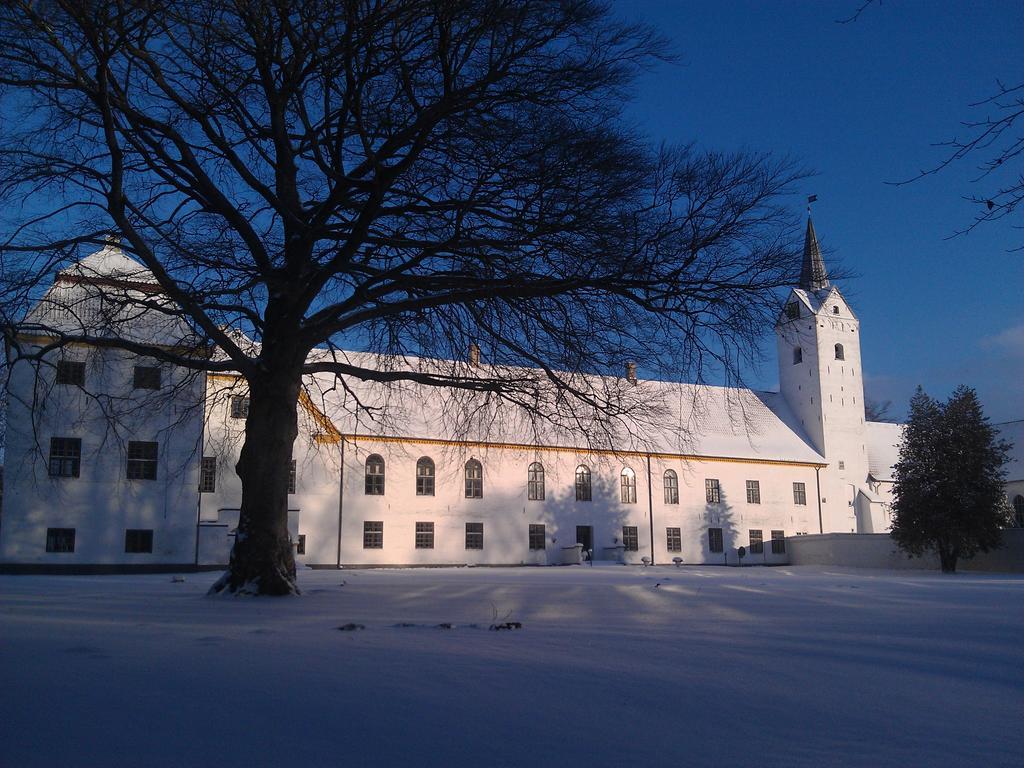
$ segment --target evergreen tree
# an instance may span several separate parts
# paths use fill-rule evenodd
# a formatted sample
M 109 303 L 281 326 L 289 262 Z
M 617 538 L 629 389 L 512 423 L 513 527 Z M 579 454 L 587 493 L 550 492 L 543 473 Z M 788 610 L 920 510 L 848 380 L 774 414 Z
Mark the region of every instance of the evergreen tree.
M 954 572 L 959 558 L 969 558 L 979 551 L 986 552 L 1000 545 L 1002 528 L 1008 524 L 1003 494 L 1005 478 L 1004 466 L 1010 445 L 996 438 L 996 431 L 990 426 L 973 389 L 961 385 L 945 404 L 939 403 L 919 388 L 911 400 L 909 417 L 902 440 L 899 460 L 895 467 L 892 537 L 903 550 L 916 557 L 931 551 L 938 552 L 943 572 Z

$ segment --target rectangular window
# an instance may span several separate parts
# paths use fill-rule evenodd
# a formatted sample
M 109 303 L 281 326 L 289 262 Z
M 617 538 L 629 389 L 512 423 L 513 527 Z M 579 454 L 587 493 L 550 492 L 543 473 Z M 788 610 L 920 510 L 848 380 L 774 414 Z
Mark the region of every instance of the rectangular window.
M 292 459 L 289 464 L 288 485 L 287 490 L 288 494 L 295 494 L 297 485 L 297 471 L 296 460 Z
M 434 496 L 434 477 L 418 475 L 416 479 L 416 495 L 421 496 Z
M 465 498 L 482 498 L 482 466 L 478 461 L 471 459 L 465 466 Z
M 635 475 L 631 470 L 627 469 L 622 472 L 620 480 L 620 499 L 622 503 L 636 503 L 636 480 Z
M 796 302 L 790 302 L 785 307 L 785 314 L 787 319 L 798 319 L 800 316 L 800 305 Z
M 56 384 L 84 387 L 85 379 L 85 362 L 65 360 L 57 360 L 56 373 Z
M 764 550 L 763 547 L 763 536 L 761 530 L 751 529 L 749 532 L 749 548 L 751 554 L 762 554 Z
M 581 466 L 577 469 L 575 479 L 575 491 L 576 501 L 592 501 L 592 479 L 590 470 L 586 467 Z
M 76 529 L 72 528 L 47 528 L 46 551 L 60 553 L 73 553 L 75 550 L 75 537 Z
M 417 522 L 415 525 L 415 549 L 434 549 L 434 522 Z
M 149 529 L 127 529 L 125 537 L 125 553 L 152 553 L 153 549 L 153 531 Z
M 794 503 L 797 505 L 806 505 L 807 502 L 806 497 L 806 490 L 804 482 L 793 482 L 793 489 Z
M 528 469 L 528 500 L 545 500 L 545 482 L 543 465 L 538 462 L 533 462 Z
M 416 495 L 421 496 L 435 496 L 435 466 L 432 460 L 426 458 L 422 458 L 417 462 L 416 469 Z
M 752 504 L 760 504 L 761 502 L 759 481 L 755 480 L 746 480 L 746 487 L 747 503 Z
M 778 530 L 772 530 L 771 534 L 772 542 L 772 554 L 785 554 L 785 536 L 784 531 Z
M 249 414 L 250 399 L 248 397 L 235 395 L 230 397 L 230 403 L 229 414 L 231 419 L 246 419 Z
M 544 550 L 546 547 L 546 529 L 544 524 L 529 524 L 529 550 Z
M 838 463 L 838 469 L 840 470 L 844 470 L 845 468 L 845 463 L 842 459 Z
M 674 505 L 679 503 L 678 477 L 674 471 L 669 470 L 664 473 L 664 503 Z
M 667 533 L 667 550 L 670 552 L 681 552 L 681 530 L 677 527 L 669 527 L 666 529 Z
M 363 545 L 364 549 L 381 549 L 383 546 L 383 521 L 364 521 Z
M 468 550 L 483 550 L 483 545 L 484 527 L 482 522 L 467 522 L 465 525 L 465 548 Z
M 55 477 L 72 477 L 76 478 L 80 476 L 81 438 L 54 437 L 50 439 L 49 475 Z
M 200 469 L 199 493 L 212 493 L 216 491 L 216 477 L 217 461 L 216 457 L 202 457 Z
M 127 456 L 127 479 L 157 480 L 158 442 L 130 441 L 128 445 Z
M 709 551 L 713 553 L 719 553 L 723 552 L 723 533 L 721 528 L 708 528 L 708 535 Z
M 720 503 L 721 499 L 721 494 L 720 483 L 718 479 L 706 479 L 705 483 L 706 487 L 706 499 L 707 503 Z
M 306 555 L 306 534 L 300 534 L 297 536 L 296 549 L 296 555 Z
M 136 389 L 147 389 L 156 390 L 160 389 L 161 383 L 161 369 L 156 366 L 134 366 L 133 387 Z
M 622 539 L 624 547 L 626 551 L 638 551 L 638 526 L 623 526 Z

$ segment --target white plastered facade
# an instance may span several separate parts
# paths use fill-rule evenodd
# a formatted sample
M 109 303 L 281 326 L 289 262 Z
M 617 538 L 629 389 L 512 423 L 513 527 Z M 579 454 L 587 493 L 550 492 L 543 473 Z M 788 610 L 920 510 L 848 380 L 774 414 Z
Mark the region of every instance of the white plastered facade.
M 296 490 L 289 498 L 289 526 L 301 562 L 311 566 L 440 565 L 547 565 L 574 561 L 583 538 L 597 559 L 633 562 L 735 563 L 741 545 L 750 563 L 785 563 L 785 554 L 772 547 L 772 534 L 885 531 L 898 426 L 865 423 L 858 320 L 836 287 L 793 290 L 787 303 L 801 307 L 796 317 L 784 311 L 776 327 L 780 374 L 780 393 L 644 381 L 635 383 L 667 403 L 664 428 L 605 450 L 592 448 L 585 439 L 531 440 L 515 429 L 449 433 L 432 394 L 411 388 L 386 426 L 365 421 L 336 388 L 311 376 L 307 391 L 321 395 L 300 402 L 300 435 L 295 444 Z M 246 395 L 240 380 L 227 374 L 193 375 L 164 365 L 164 382 L 188 381 L 157 408 L 133 409 L 111 440 L 96 402 L 78 388 L 52 384 L 52 369 L 18 362 L 12 375 L 0 563 L 49 565 L 217 565 L 226 562 L 238 516 L 240 485 L 234 470 L 245 420 L 232 417 L 231 397 Z M 141 364 L 123 351 L 80 350 L 95 362 L 87 389 L 134 401 L 147 395 L 131 388 L 132 367 Z M 56 298 L 94 278 L 123 280 L 137 265 L 112 246 L 75 266 L 52 290 Z M 126 479 L 127 441 L 159 441 L 161 466 L 155 480 Z M 78 477 L 50 477 L 47 450 L 52 436 L 82 440 L 81 467 Z M 49 529 L 75 529 L 74 551 L 46 552 Z M 368 457 L 384 459 L 383 494 L 365 492 Z M 152 552 L 125 553 L 127 529 L 152 530 Z M 435 466 L 433 495 L 417 493 L 417 461 L 428 456 Z M 467 499 L 465 465 L 474 459 L 482 466 L 482 496 Z M 530 498 L 528 479 L 531 464 L 543 466 L 543 498 Z M 591 472 L 591 499 L 577 499 L 576 479 L 580 466 Z M 216 476 L 200 493 L 202 457 L 216 461 Z M 636 495 L 622 492 L 623 470 L 633 472 Z M 432 523 L 432 547 L 417 532 L 417 523 Z M 679 494 L 666 493 L 666 471 L 674 472 Z M 366 523 L 381 524 L 380 547 L 376 536 L 364 537 Z M 372 401 L 372 384 L 347 382 Z M 718 500 L 708 501 L 709 480 L 717 481 Z M 751 531 L 760 532 L 764 546 L 751 548 Z M 44 400 L 32 394 L 46 381 Z M 467 523 L 483 535 L 467 537 Z M 685 423 L 686 440 L 676 437 Z M 132 326 L 145 327 L 143 315 Z

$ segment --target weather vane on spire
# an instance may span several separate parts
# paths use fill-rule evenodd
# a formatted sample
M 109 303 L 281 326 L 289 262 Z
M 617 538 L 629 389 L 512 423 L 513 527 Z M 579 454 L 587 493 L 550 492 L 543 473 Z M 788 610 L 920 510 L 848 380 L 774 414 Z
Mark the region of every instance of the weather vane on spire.
M 809 195 L 807 199 L 807 211 L 809 217 L 811 213 L 811 204 L 817 201 L 817 195 Z

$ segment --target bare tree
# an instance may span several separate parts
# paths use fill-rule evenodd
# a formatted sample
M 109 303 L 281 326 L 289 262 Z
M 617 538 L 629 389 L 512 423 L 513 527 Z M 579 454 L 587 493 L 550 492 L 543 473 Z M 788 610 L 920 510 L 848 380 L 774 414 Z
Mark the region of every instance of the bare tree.
M 569 427 L 590 428 L 638 405 L 600 383 L 632 359 L 645 371 L 700 379 L 710 366 L 733 374 L 778 308 L 773 290 L 794 280 L 796 231 L 781 198 L 802 174 L 790 161 L 746 154 L 725 155 L 651 146 L 619 116 L 631 82 L 639 69 L 666 56 L 662 42 L 645 26 L 620 23 L 597 0 L 351 0 L 155 2 L 148 0 L 16 0 L 0 5 L 0 79 L 4 120 L 0 141 L 0 186 L 5 334 L 16 341 L 17 321 L 59 267 L 112 230 L 123 235 L 123 247 L 153 274 L 162 296 L 134 301 L 188 321 L 189 339 L 171 350 L 117 334 L 53 333 L 54 342 L 114 347 L 194 370 L 238 372 L 249 387 L 250 407 L 237 471 L 242 481 L 241 518 L 229 570 L 215 588 L 280 595 L 295 591 L 295 569 L 286 526 L 288 460 L 297 434 L 296 404 L 306 375 L 334 375 L 340 388 L 358 380 L 475 392 Z M 457 363 L 471 339 L 482 347 L 488 366 Z M 372 357 L 345 354 L 353 345 L 378 354 Z
M 996 79 L 987 96 L 969 105 L 975 116 L 962 121 L 960 134 L 934 145 L 943 149 L 945 154 L 941 160 L 904 180 L 890 183 L 896 185 L 905 185 L 942 172 L 951 166 L 964 162 L 976 162 L 976 175 L 972 182 L 986 184 L 988 189 L 966 195 L 965 199 L 975 206 L 975 214 L 972 221 L 953 233 L 950 237 L 969 233 L 981 224 L 1012 216 L 1024 200 L 1024 168 L 1021 163 L 1024 153 L 1024 134 L 1020 130 L 1024 122 L 1024 82 L 1018 82 L 1016 76 L 1010 81 Z M 881 0 L 862 0 L 850 16 L 836 21 L 843 24 L 855 22 L 872 4 L 882 5 Z
M 977 176 L 971 181 L 989 183 L 988 190 L 969 194 L 964 198 L 974 205 L 976 211 L 972 221 L 953 234 L 957 235 L 969 233 L 979 225 L 1011 216 L 1024 201 L 1024 166 L 1020 163 L 1024 153 L 1024 134 L 1020 130 L 1024 122 L 1024 82 L 1009 85 L 997 79 L 993 92 L 989 96 L 969 105 L 980 116 L 962 122 L 963 133 L 937 145 L 947 151 L 942 161 L 897 184 L 908 184 L 927 176 L 935 175 L 952 165 L 969 159 L 976 163 Z
M 891 409 L 893 404 L 891 400 L 876 400 L 872 398 L 865 398 L 865 417 L 867 421 L 895 423 L 895 419 L 891 414 Z

